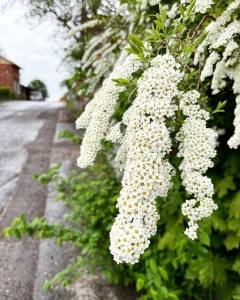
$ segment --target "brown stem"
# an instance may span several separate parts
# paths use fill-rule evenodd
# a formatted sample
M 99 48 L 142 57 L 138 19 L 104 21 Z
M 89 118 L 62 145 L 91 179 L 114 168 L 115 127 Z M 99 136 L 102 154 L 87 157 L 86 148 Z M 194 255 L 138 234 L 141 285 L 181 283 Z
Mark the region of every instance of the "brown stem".
M 205 20 L 210 19 L 215 20 L 214 17 L 207 15 L 205 15 L 200 21 L 198 25 L 196 27 L 191 37 L 192 41 L 194 39 L 201 27 L 205 21 Z

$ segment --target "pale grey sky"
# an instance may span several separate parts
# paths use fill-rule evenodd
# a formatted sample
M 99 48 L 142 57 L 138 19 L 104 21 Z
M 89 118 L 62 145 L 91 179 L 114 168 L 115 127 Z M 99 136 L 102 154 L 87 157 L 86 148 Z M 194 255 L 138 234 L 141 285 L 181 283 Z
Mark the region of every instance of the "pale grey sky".
M 47 85 L 51 100 L 56 100 L 64 93 L 60 86 L 61 81 L 67 77 L 67 72 L 64 66 L 60 66 L 62 60 L 64 56 L 63 47 L 65 42 L 62 35 L 60 33 L 56 38 L 56 26 L 49 19 L 44 21 L 39 22 L 35 21 L 31 22 L 25 18 L 25 9 L 20 4 L 16 4 L 11 7 L 0 14 L 0 48 L 5 56 L 11 60 L 12 60 L 22 68 L 21 73 L 21 80 L 22 84 L 27 85 L 32 80 L 37 78 L 43 80 Z

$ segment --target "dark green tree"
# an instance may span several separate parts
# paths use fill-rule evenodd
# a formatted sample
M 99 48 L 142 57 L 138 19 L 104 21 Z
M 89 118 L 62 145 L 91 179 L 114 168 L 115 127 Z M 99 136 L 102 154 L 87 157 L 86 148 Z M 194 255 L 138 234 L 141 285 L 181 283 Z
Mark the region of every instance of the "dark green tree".
M 31 81 L 28 86 L 30 88 L 34 91 L 42 93 L 43 98 L 45 99 L 49 96 L 46 84 L 42 81 L 38 79 Z

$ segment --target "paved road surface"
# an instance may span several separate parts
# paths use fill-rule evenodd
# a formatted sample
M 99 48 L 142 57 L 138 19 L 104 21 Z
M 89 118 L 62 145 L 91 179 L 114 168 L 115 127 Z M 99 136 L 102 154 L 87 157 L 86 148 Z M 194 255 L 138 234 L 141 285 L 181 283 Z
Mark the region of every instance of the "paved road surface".
M 56 119 L 60 105 L 55 103 L 27 102 L 21 101 L 15 102 L 8 102 L 0 105 L 0 213 L 3 209 L 9 193 L 9 196 L 14 190 L 21 171 L 27 159 L 28 152 L 27 145 L 32 142 L 35 142 L 41 130 L 43 131 L 47 126 L 49 130 L 49 145 L 55 131 Z
M 42 186 L 33 179 L 34 174 L 46 171 L 49 167 L 53 155 L 64 153 L 63 151 L 67 144 L 58 147 L 53 151 L 54 147 L 55 133 L 62 105 L 55 103 L 37 102 L 17 101 L 0 104 L 0 231 L 10 224 L 12 219 L 22 213 L 25 213 L 29 219 L 44 215 L 48 191 L 47 187 Z M 20 241 L 13 239 L 0 239 L 0 300 L 35 300 L 34 293 L 34 288 L 35 276 L 38 271 L 39 241 L 27 237 Z M 41 300 L 39 295 L 36 300 Z
M 9 225 L 13 218 L 24 212 L 28 219 L 44 215 L 51 223 L 62 223 L 62 215 L 66 213 L 66 209 L 61 203 L 55 201 L 55 192 L 51 185 L 47 187 L 41 185 L 32 178 L 34 174 L 47 171 L 51 163 L 62 162 L 62 174 L 67 174 L 72 167 L 79 153 L 79 148 L 57 138 L 57 131 L 64 129 L 74 130 L 71 123 L 62 109 L 61 104 L 19 101 L 0 104 L 0 230 Z M 50 278 L 57 272 L 63 270 L 70 260 L 74 258 L 74 251 L 70 245 L 65 245 L 60 249 L 55 245 L 53 240 L 40 241 L 26 237 L 19 241 L 12 238 L 6 239 L 0 237 L 0 300 L 123 300 L 130 300 L 135 299 L 135 295 L 124 289 L 115 287 L 110 285 L 99 277 L 87 277 L 81 279 L 69 290 L 56 289 L 49 294 L 44 293 L 41 287 L 46 278 Z

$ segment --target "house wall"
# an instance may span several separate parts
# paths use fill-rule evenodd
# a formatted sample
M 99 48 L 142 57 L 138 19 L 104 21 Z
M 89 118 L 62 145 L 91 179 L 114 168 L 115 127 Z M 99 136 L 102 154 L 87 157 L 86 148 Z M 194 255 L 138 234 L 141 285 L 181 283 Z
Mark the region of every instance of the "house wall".
M 19 70 L 17 66 L 5 64 L 0 64 L 0 86 L 4 86 L 8 87 L 11 91 L 17 95 L 20 95 L 20 84 L 19 79 L 20 81 Z

